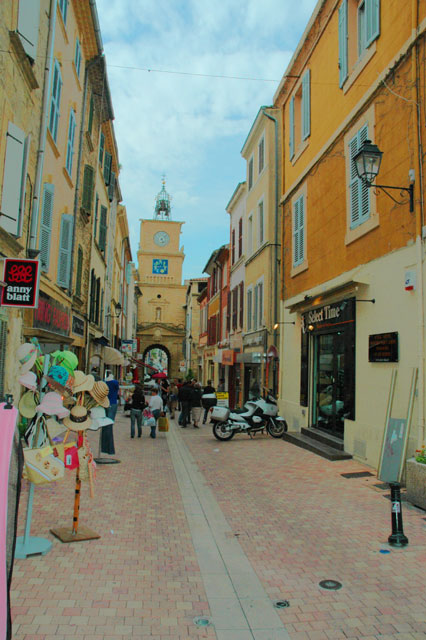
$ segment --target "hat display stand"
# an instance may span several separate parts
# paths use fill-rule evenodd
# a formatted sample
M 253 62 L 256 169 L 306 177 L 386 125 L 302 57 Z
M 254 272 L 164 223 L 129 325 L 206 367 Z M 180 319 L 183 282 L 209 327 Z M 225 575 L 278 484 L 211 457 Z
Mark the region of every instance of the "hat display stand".
M 101 442 L 102 444 L 102 431 L 104 427 L 101 427 L 99 430 L 98 454 L 98 456 L 93 460 L 98 464 L 117 464 L 121 462 L 119 459 L 110 457 L 102 457 Z
M 80 469 L 79 465 L 76 469 L 76 480 L 74 500 L 73 520 L 71 529 L 67 526 L 61 527 L 57 527 L 50 530 L 53 535 L 64 543 L 70 543 L 95 539 L 99 539 L 101 536 L 87 527 L 79 524 L 80 501 L 82 481 L 80 475 Z M 83 446 L 85 437 L 85 431 L 77 431 L 77 445 L 79 448 Z M 82 405 L 84 400 L 84 392 L 81 392 L 78 403 Z M 92 494 L 92 484 L 89 470 L 89 480 Z
M 21 559 L 36 555 L 44 555 L 52 548 L 52 542 L 46 538 L 30 536 L 34 495 L 34 483 L 30 482 L 28 497 L 24 535 L 17 538 L 15 550 L 15 557 Z M 44 357 L 43 377 L 40 383 L 40 402 L 44 394 L 41 390 L 45 387 L 44 382 L 44 378 L 49 366 L 49 354 Z M 43 437 L 41 430 L 38 430 L 36 437 L 36 442 L 33 442 L 33 446 L 38 446 L 41 444 Z

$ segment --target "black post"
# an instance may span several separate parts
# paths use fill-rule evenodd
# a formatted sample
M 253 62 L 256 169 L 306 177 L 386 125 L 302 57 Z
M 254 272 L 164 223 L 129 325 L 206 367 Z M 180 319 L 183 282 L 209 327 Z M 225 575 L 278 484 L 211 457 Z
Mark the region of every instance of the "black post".
M 400 484 L 395 482 L 396 483 L 389 483 L 391 491 L 391 509 L 392 533 L 388 539 L 389 544 L 393 546 L 400 547 L 406 546 L 409 542 L 407 537 L 404 535 L 403 528 L 402 512 L 401 501 Z

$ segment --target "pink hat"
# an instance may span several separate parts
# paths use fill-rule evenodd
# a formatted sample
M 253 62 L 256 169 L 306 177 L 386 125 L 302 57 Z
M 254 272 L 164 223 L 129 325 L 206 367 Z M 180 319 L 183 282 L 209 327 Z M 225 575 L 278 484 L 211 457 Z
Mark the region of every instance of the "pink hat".
M 30 390 L 35 391 L 37 390 L 37 378 L 35 373 L 31 371 L 29 371 L 20 376 L 19 381 L 20 384 Z
M 61 395 L 55 392 L 47 392 L 44 396 L 41 402 L 37 407 L 37 411 L 44 413 L 48 415 L 55 415 L 61 419 L 69 416 L 70 411 L 63 406 Z
M 30 370 L 33 366 L 38 355 L 38 349 L 34 344 L 30 343 L 24 343 L 19 346 L 17 350 L 16 355 L 18 361 L 21 367 L 20 373 L 23 374 Z

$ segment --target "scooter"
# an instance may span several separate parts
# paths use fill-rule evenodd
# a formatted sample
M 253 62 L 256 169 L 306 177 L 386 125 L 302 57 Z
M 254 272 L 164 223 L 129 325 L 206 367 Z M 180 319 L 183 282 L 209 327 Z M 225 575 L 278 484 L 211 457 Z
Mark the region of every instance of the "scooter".
M 253 399 L 246 402 L 242 411 L 238 412 L 232 412 L 229 408 L 225 407 L 215 406 L 210 409 L 210 420 L 213 424 L 213 434 L 217 439 L 222 441 L 229 440 L 237 433 L 246 433 L 252 438 L 255 433 L 266 430 L 273 438 L 281 438 L 287 430 L 287 424 L 283 417 L 278 416 L 278 409 L 276 400 L 269 392 L 265 399 L 261 398 Z

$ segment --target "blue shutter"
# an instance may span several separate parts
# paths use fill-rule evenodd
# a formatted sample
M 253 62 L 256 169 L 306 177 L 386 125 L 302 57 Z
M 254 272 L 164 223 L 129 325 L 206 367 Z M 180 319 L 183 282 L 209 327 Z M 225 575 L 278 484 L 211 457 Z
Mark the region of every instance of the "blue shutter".
M 43 191 L 42 210 L 41 214 L 39 246 L 40 252 L 40 259 L 41 269 L 46 272 L 49 270 L 50 249 L 53 212 L 54 190 L 54 184 L 48 183 L 44 183 Z
M 350 225 L 353 229 L 370 217 L 370 196 L 369 189 L 357 175 L 356 166 L 353 158 L 365 140 L 368 139 L 368 126 L 364 125 L 358 132 L 349 143 L 350 167 L 350 182 L 349 186 L 350 192 Z
M 75 52 L 75 56 L 74 60 L 77 76 L 79 77 L 80 73 L 81 63 L 81 48 L 80 43 L 78 37 L 76 40 Z
M 366 24 L 366 48 L 379 36 L 380 32 L 380 0 L 365 0 Z
M 290 99 L 289 110 L 289 145 L 290 161 L 294 157 L 295 149 L 295 120 L 294 116 L 295 106 L 295 100 L 294 96 Z
M 29 138 L 25 139 L 25 134 L 20 128 L 16 127 L 13 123 L 9 122 L 6 137 L 6 150 L 0 216 L 0 225 L 4 230 L 18 238 L 22 232 L 23 208 L 25 197 L 25 189 L 28 158 L 29 142 Z
M 362 222 L 369 218 L 370 214 L 370 190 L 363 181 L 359 179 L 360 206 L 360 217 Z M 362 145 L 368 138 L 368 126 L 364 125 L 358 133 L 358 150 Z
M 339 53 L 339 87 L 342 87 L 348 75 L 348 9 L 347 0 L 343 0 L 342 4 L 339 9 L 338 18 Z
M 310 134 L 310 70 L 308 69 L 305 73 L 302 79 L 302 140 L 305 140 Z
M 68 136 L 67 145 L 66 168 L 70 177 L 71 177 L 72 173 L 73 158 L 74 152 L 74 142 L 76 123 L 74 110 L 71 108 L 69 123 Z
M 71 262 L 72 241 L 73 223 L 73 216 L 69 214 L 62 214 L 61 220 L 58 266 L 58 271 L 57 282 L 60 287 L 68 287 L 69 285 Z
M 305 255 L 304 246 L 304 197 L 302 196 L 294 203 L 293 216 L 293 266 L 297 266 L 303 263 Z
M 55 60 L 54 67 L 52 92 L 51 101 L 50 115 L 49 122 L 49 129 L 54 141 L 56 142 L 57 138 L 58 125 L 59 121 L 60 109 L 60 99 L 61 95 L 62 81 L 59 64 L 57 60 Z
M 18 21 L 18 32 L 21 42 L 26 54 L 33 60 L 36 58 L 38 38 L 39 26 L 40 4 L 39 0 L 19 0 Z

